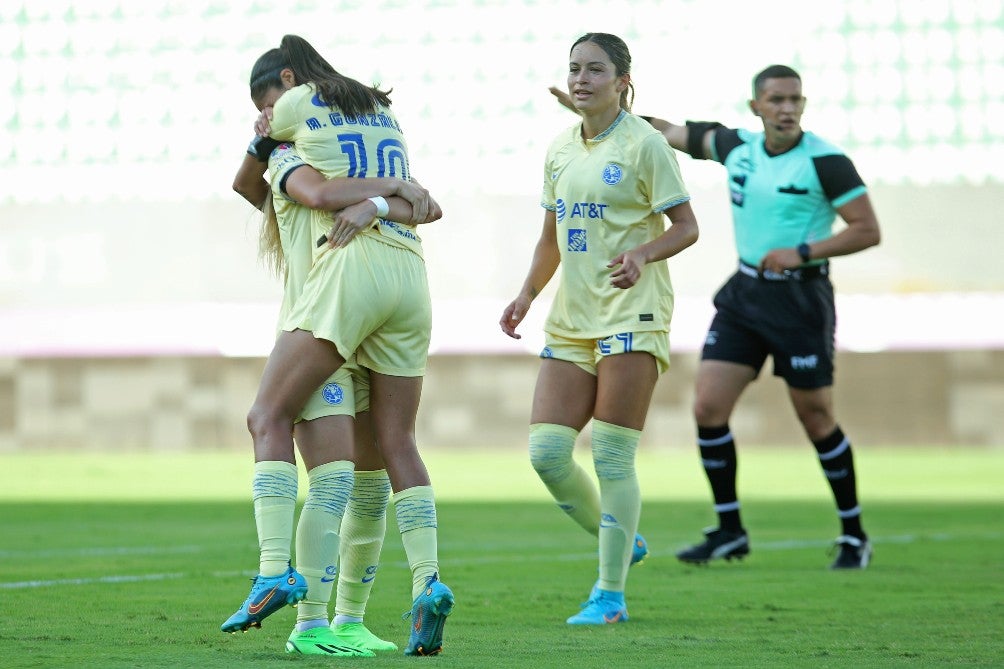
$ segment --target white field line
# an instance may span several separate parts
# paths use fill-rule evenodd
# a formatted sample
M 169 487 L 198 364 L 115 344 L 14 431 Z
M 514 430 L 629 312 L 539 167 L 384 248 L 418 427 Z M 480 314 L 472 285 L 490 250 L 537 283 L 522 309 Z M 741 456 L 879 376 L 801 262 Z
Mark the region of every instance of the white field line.
M 131 575 L 116 575 L 100 577 L 25 581 L 0 583 L 0 589 L 20 589 L 57 586 L 104 584 L 131 583 L 157 581 L 172 580 L 189 577 L 193 575 L 183 572 L 162 573 Z M 231 572 L 214 572 L 209 575 L 218 578 L 243 577 L 254 578 L 255 572 L 250 571 L 235 571 Z
M 59 558 L 139 555 L 180 554 L 197 553 L 203 551 L 204 547 L 196 545 L 183 545 L 162 547 L 152 546 L 128 547 L 105 547 L 29 550 L 10 550 L 0 549 L 0 561 L 9 560 L 55 557 Z
M 21 581 L 17 582 L 0 582 L 0 590 L 22 589 L 61 586 L 147 582 L 181 579 L 192 575 L 183 572 L 129 575 L 113 575 L 100 577 Z M 87 555 L 143 554 L 198 552 L 203 549 L 195 546 L 160 548 L 156 547 L 83 549 L 77 551 L 0 551 L 0 560 L 18 553 L 25 557 L 45 554 L 62 555 Z M 595 560 L 596 553 L 584 553 L 555 555 L 551 554 L 522 555 L 518 557 L 498 555 L 452 560 L 452 564 L 465 565 L 506 563 L 517 559 L 522 562 Z M 871 539 L 873 544 L 909 544 L 924 541 L 942 542 L 962 539 L 1001 540 L 1002 533 L 987 533 L 971 535 L 955 535 L 943 533 L 921 535 L 905 534 Z M 755 544 L 757 551 L 780 551 L 827 547 L 833 545 L 833 540 L 787 540 Z M 255 573 L 251 571 L 212 572 L 211 576 L 218 578 L 243 577 L 253 578 Z M 387 566 L 408 567 L 405 561 L 390 562 Z M 659 553 L 651 552 L 650 557 Z

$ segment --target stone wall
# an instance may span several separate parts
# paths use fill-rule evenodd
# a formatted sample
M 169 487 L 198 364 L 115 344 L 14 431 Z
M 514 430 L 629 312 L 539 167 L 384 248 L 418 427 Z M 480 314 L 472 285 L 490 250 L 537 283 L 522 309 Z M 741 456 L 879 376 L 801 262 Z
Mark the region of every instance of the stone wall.
M 70 449 L 99 450 L 247 449 L 250 444 L 244 422 L 265 360 L 257 358 L 185 357 L 153 357 L 145 358 L 56 358 L 0 359 L 0 452 Z M 1004 446 L 1004 350 L 955 352 L 839 353 L 835 394 L 838 419 L 856 444 Z M 538 361 L 533 355 L 459 356 L 431 356 L 419 419 L 419 441 L 424 448 L 500 447 L 523 449 Z M 696 353 L 674 355 L 671 370 L 659 380 L 642 443 L 642 448 L 691 448 L 694 437 L 690 408 Z M 764 446 L 802 444 L 803 438 L 781 381 L 768 373 L 749 389 L 731 423 L 740 443 Z

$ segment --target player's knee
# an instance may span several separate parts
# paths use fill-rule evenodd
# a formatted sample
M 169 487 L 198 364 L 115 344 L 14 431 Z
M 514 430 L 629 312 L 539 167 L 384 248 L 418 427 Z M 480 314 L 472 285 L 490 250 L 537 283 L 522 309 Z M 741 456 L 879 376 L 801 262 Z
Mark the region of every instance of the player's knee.
M 799 415 L 800 421 L 806 434 L 811 440 L 816 441 L 823 439 L 830 435 L 836 427 L 836 422 L 833 416 L 827 413 L 815 414 L 804 416 Z
M 717 402 L 713 401 L 710 397 L 698 395 L 695 399 L 692 408 L 694 420 L 699 425 L 719 425 L 728 422 L 728 412 L 723 409 Z
M 836 426 L 835 418 L 831 409 L 823 403 L 802 403 L 796 407 L 796 413 L 799 420 L 808 436 L 813 439 L 820 439 L 830 434 Z
M 573 466 L 573 460 L 572 455 L 577 431 L 569 427 L 551 424 L 537 424 L 530 426 L 529 451 L 531 465 L 544 483 L 555 483 L 565 479 L 571 473 Z
M 253 438 L 257 439 L 266 435 L 278 425 L 283 424 L 287 426 L 292 423 L 292 418 L 284 416 L 273 407 L 256 402 L 249 411 L 246 418 L 247 427 Z

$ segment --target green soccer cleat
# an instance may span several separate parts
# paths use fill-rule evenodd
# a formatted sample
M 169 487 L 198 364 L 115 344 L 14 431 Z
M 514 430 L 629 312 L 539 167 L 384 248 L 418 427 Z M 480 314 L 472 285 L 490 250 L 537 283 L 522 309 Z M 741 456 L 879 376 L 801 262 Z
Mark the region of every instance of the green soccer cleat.
M 286 652 L 292 654 L 315 655 L 322 655 L 338 657 L 371 657 L 375 656 L 373 651 L 347 644 L 340 638 L 327 626 L 320 626 L 307 630 L 298 632 L 294 629 L 286 643 Z
M 408 645 L 404 651 L 405 655 L 436 655 L 442 651 L 442 634 L 446 619 L 452 612 L 454 605 L 454 595 L 449 588 L 438 580 L 438 574 L 434 574 L 428 581 L 424 590 L 415 598 L 412 609 L 405 617 L 411 616 L 411 632 Z
M 335 636 L 345 644 L 351 646 L 377 652 L 398 650 L 398 646 L 393 642 L 381 639 L 370 631 L 361 621 L 357 623 L 345 623 L 338 625 L 332 623 L 331 628 Z
M 306 597 L 307 587 L 304 577 L 290 567 L 284 574 L 273 577 L 265 577 L 258 575 L 253 579 L 250 594 L 240 608 L 221 625 L 221 631 L 232 633 L 239 631 L 246 631 L 251 627 L 260 627 L 263 619 L 287 605 L 294 605 Z

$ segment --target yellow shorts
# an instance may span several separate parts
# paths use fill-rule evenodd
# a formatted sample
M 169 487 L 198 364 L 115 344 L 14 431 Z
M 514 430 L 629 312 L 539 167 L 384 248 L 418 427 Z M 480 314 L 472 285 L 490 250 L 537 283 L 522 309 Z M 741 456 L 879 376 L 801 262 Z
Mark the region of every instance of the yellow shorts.
M 348 360 L 355 356 L 358 365 L 383 374 L 408 377 L 424 376 L 431 336 L 432 309 L 424 260 L 413 252 L 384 242 L 366 233 L 357 236 L 345 247 L 326 252 L 315 261 L 301 295 L 283 325 L 283 330 L 303 329 L 335 344 L 341 356 Z
M 369 409 L 369 376 L 368 371 L 358 366 L 353 360 L 345 364 L 327 379 L 311 396 L 296 421 L 307 421 L 330 416 L 339 416 L 343 415 L 354 416 Z
M 556 359 L 571 362 L 592 375 L 596 375 L 597 365 L 600 360 L 609 356 L 631 352 L 645 352 L 651 354 L 656 360 L 658 371 L 662 375 L 670 366 L 669 351 L 669 337 L 667 331 L 646 331 L 622 333 L 598 339 L 573 339 L 545 332 L 545 346 L 539 357 Z

